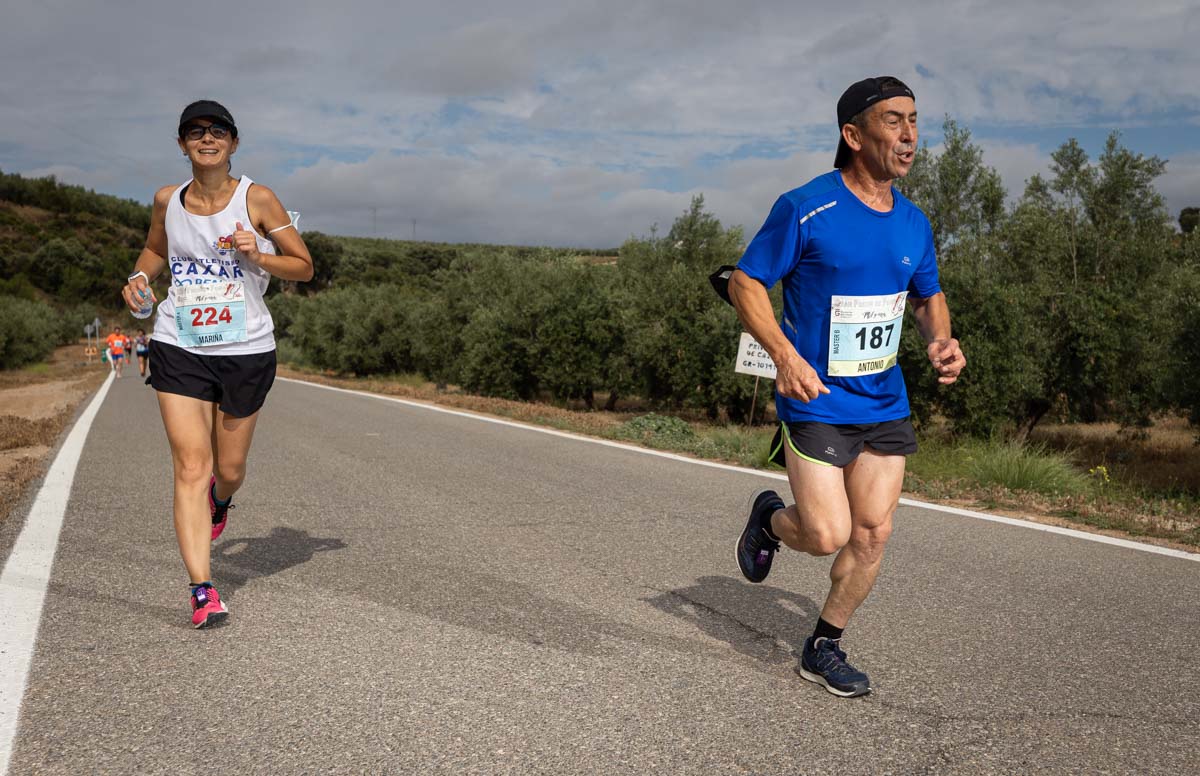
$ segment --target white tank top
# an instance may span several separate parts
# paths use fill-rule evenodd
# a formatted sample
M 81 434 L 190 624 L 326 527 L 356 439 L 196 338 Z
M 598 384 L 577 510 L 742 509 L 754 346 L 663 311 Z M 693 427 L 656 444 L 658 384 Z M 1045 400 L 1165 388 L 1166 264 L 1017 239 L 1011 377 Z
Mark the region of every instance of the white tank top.
M 168 241 L 168 268 L 171 274 L 171 286 L 166 297 L 157 307 L 152 339 L 179 347 L 175 316 L 176 287 L 243 280 L 245 293 L 247 341 L 217 344 L 203 347 L 185 347 L 187 351 L 200 355 L 243 355 L 274 351 L 273 321 L 263 299 L 270 279 L 268 271 L 242 259 L 231 243 L 236 223 L 240 222 L 245 229 L 256 233 L 259 253 L 275 254 L 274 243 L 256 232 L 248 213 L 247 193 L 252 181 L 243 175 L 229 203 L 220 213 L 209 216 L 194 215 L 183 207 L 182 196 L 191 179 L 172 192 L 166 212 L 165 225 Z

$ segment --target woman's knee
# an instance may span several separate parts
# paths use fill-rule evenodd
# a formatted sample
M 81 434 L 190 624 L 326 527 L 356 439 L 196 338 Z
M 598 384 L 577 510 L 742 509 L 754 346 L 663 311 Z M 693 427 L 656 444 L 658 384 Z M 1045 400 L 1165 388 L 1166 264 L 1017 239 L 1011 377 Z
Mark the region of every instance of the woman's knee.
M 246 471 L 246 460 L 243 458 L 239 460 L 223 460 L 218 457 L 216 474 L 223 482 L 240 482 L 244 479 Z
M 202 483 L 207 484 L 212 474 L 212 458 L 211 453 L 198 451 L 187 451 L 174 455 L 174 467 L 176 480 L 187 485 Z

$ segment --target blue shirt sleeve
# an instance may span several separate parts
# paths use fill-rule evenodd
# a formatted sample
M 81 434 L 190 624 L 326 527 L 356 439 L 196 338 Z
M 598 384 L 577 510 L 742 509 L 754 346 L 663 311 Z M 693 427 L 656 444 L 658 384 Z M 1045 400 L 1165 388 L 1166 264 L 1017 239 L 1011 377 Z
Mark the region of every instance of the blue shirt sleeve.
M 910 295 L 917 298 L 926 299 L 940 292 L 941 290 L 932 229 L 927 220 L 925 220 L 926 238 L 926 250 L 911 279 L 908 288 Z
M 781 196 L 774 205 L 765 222 L 748 246 L 737 267 L 751 277 L 762 283 L 768 289 L 772 287 L 795 267 L 803 248 L 804 241 L 795 203 L 786 196 Z

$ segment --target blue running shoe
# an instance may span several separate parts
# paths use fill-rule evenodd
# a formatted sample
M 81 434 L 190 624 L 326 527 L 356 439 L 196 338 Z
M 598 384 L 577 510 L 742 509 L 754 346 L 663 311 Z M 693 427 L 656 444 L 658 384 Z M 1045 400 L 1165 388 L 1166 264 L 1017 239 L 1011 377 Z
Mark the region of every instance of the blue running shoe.
M 754 583 L 761 583 L 769 574 L 775 553 L 779 548 L 779 543 L 769 537 L 764 528 L 774 513 L 785 506 L 778 494 L 772 490 L 764 490 L 757 493 L 752 498 L 750 513 L 745 527 L 736 545 L 736 556 L 741 571 L 747 580 Z
M 871 691 L 869 679 L 867 675 L 846 663 L 846 653 L 839 648 L 837 640 L 810 636 L 805 642 L 798 671 L 801 677 L 807 680 L 824 686 L 827 691 L 841 697 L 854 697 L 864 695 Z

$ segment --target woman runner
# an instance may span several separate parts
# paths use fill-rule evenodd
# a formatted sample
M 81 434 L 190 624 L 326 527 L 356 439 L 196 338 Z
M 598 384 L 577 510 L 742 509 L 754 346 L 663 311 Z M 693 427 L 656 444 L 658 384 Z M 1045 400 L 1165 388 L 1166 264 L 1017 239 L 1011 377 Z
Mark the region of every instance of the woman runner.
M 275 193 L 245 177 L 230 177 L 231 157 L 238 148 L 238 132 L 230 112 L 217 102 L 202 100 L 186 106 L 178 124 L 178 146 L 191 163 L 192 178 L 184 184 L 165 187 L 156 192 L 147 242 L 122 293 L 132 311 L 154 295 L 149 284 L 166 269 L 172 283 L 156 314 L 149 348 L 154 365 L 149 382 L 155 388 L 174 463 L 174 523 L 182 558 L 189 576 L 193 627 L 204 628 L 224 620 L 229 611 L 211 582 L 210 543 L 224 531 L 232 497 L 242 484 L 257 416 L 275 377 L 276 359 L 272 320 L 263 298 L 271 276 L 305 282 L 314 276 L 311 256 Z
M 140 377 L 145 377 L 148 364 L 149 354 L 149 338 L 147 337 L 144 329 L 138 328 L 138 333 L 134 340 L 135 347 Z

